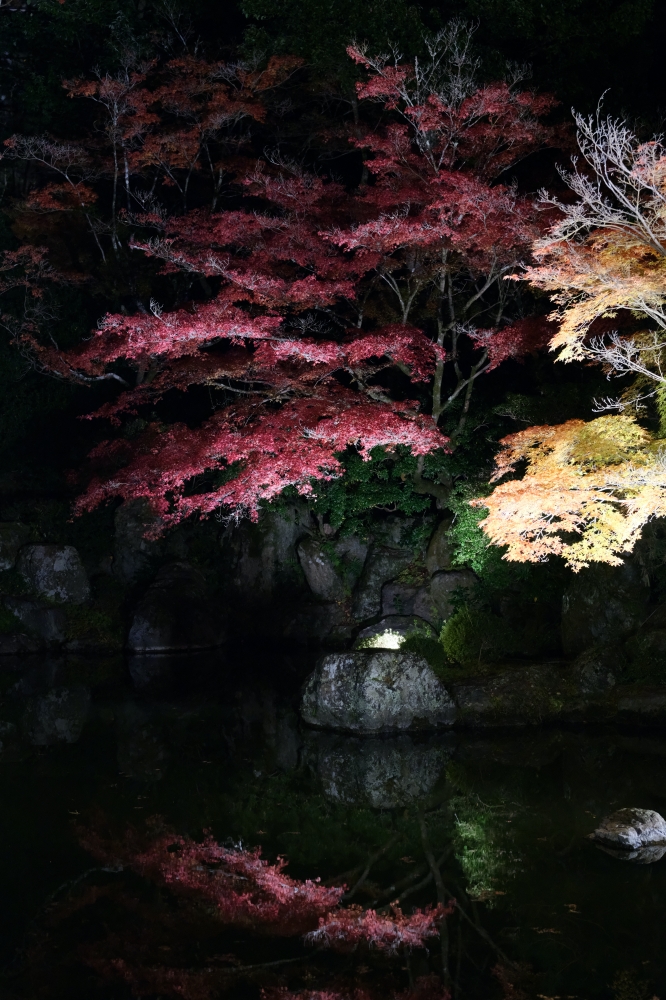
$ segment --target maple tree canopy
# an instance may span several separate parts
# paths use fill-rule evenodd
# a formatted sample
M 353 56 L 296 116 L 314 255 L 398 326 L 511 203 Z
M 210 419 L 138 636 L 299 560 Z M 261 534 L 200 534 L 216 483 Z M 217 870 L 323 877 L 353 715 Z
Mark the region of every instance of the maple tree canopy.
M 375 448 L 407 447 L 417 456 L 450 446 L 438 424 L 451 407 L 459 407 L 458 433 L 462 431 L 476 379 L 509 357 L 521 357 L 544 345 L 553 333 L 547 321 L 514 313 L 502 279 L 515 271 L 541 229 L 534 203 L 498 181 L 502 172 L 533 150 L 557 142 L 559 131 L 541 122 L 555 102 L 503 82 L 479 88 L 460 56 L 461 39 L 468 46 L 469 28 L 456 21 L 428 42 L 430 62 L 390 63 L 351 46 L 348 53 L 367 75 L 357 86 L 358 99 L 385 107 L 383 125 L 350 124 L 346 138 L 362 157 L 365 175 L 355 190 L 286 160 L 277 152 L 251 157 L 238 125 L 267 120 L 266 96 L 298 69 L 301 59 L 273 57 L 264 70 L 210 63 L 191 56 L 129 69 L 117 75 L 65 82 L 71 97 L 96 101 L 104 117 L 93 139 L 74 144 L 17 136 L 7 141 L 7 155 L 38 161 L 52 179 L 33 192 L 23 207 L 28 214 L 78 212 L 103 259 L 127 246 L 162 264 L 161 275 L 196 279 L 206 295 L 165 308 L 153 299 L 138 312 L 107 315 L 81 346 L 64 352 L 40 337 L 35 307 L 45 281 L 81 276 L 46 273 L 42 249 L 33 248 L 31 259 L 6 258 L 7 271 L 27 283 L 34 309 L 13 332 L 44 370 L 81 382 L 112 381 L 124 386 L 119 395 L 92 415 L 122 426 L 123 419 L 150 414 L 165 394 L 205 385 L 215 394 L 212 414 L 195 426 L 149 418 L 141 434 L 103 442 L 91 455 L 98 472 L 77 506 L 82 512 L 111 497 L 146 498 L 165 524 L 220 509 L 257 518 L 260 502 L 272 500 L 288 486 L 307 496 L 314 481 L 341 475 L 340 454 L 352 447 L 366 460 Z M 111 184 L 110 218 L 102 225 L 95 214 L 98 179 Z M 192 183 L 206 179 L 209 207 L 188 208 Z M 167 212 L 156 198 L 158 190 L 176 192 L 182 209 Z M 381 373 L 394 368 L 411 388 L 395 393 Z M 430 386 L 431 406 L 424 406 L 421 386 Z M 234 207 L 218 210 L 233 191 Z

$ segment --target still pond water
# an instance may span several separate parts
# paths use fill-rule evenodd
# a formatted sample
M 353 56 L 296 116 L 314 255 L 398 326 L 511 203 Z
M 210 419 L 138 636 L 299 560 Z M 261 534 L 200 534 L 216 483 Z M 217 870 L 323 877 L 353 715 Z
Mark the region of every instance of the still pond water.
M 442 946 L 392 958 L 361 950 L 339 957 L 312 951 L 299 940 L 181 926 L 168 891 L 145 884 L 136 873 L 105 869 L 82 846 L 86 831 L 102 824 L 145 831 L 155 816 L 177 833 L 197 838 L 207 829 L 223 844 L 262 847 L 264 858 L 287 857 L 289 875 L 350 886 L 352 903 L 377 909 L 400 897 L 404 912 L 438 901 L 429 855 L 440 867 L 439 891 L 455 897 L 460 909 L 448 918 L 447 960 L 453 997 L 642 1000 L 666 996 L 666 860 L 638 865 L 604 853 L 585 838 L 603 815 L 623 806 L 638 806 L 666 813 L 666 733 L 619 730 L 535 730 L 362 740 L 303 730 L 295 709 L 304 664 L 272 656 L 269 673 L 243 656 L 129 663 L 39 660 L 3 666 L 0 717 L 0 962 L 0 998 L 128 998 L 136 996 L 260 998 L 262 990 L 320 991 L 362 988 L 366 996 L 391 997 L 424 974 L 441 972 Z M 138 954 L 154 981 L 126 974 Z M 186 987 L 172 982 L 174 968 L 189 970 Z M 197 985 L 197 969 L 209 977 Z

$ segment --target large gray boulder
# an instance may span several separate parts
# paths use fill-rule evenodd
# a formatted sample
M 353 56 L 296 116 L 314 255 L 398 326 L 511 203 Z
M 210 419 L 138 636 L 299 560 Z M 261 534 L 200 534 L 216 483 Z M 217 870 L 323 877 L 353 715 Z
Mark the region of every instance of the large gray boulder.
M 210 600 L 204 575 L 193 566 L 183 562 L 176 562 L 162 568 L 140 602 L 135 612 L 128 638 L 128 646 L 131 651 L 152 653 L 195 650 L 215 647 L 224 641 L 225 633 L 222 609 L 217 602 Z
M 636 808 L 623 808 L 606 817 L 590 837 L 596 841 L 609 847 L 626 850 L 635 850 L 657 844 L 666 844 L 666 822 L 660 814 L 652 810 Z
M 51 600 L 65 603 L 82 604 L 90 598 L 90 584 L 77 550 L 72 546 L 46 545 L 36 544 L 24 546 L 18 554 L 17 569 L 29 586 L 40 595 Z
M 385 583 L 382 589 L 382 614 L 386 616 L 393 615 L 414 615 L 427 621 L 437 629 L 453 614 L 452 598 L 456 591 L 473 587 L 477 580 L 474 573 L 467 569 L 436 572 L 426 584 L 419 586 L 413 586 L 396 582 Z
M 407 735 L 379 739 L 349 737 L 319 732 L 308 732 L 305 743 L 305 758 L 316 774 L 321 784 L 324 795 L 332 801 L 378 809 L 402 808 L 425 799 L 431 794 L 452 754 L 452 747 L 442 742 L 416 743 Z
M 572 679 L 583 695 L 595 695 L 603 693 L 614 687 L 622 673 L 626 661 L 621 649 L 613 645 L 593 647 L 580 655 L 572 666 Z
M 305 685 L 301 706 L 301 715 L 306 723 L 321 728 L 371 734 L 422 728 L 443 728 L 453 724 L 456 712 L 452 699 L 425 659 L 413 653 L 403 653 L 398 650 L 358 650 L 349 652 L 329 654 L 321 658 Z
M 116 510 L 114 518 L 114 546 L 113 575 L 124 584 L 131 584 L 148 571 L 156 559 L 162 555 L 164 543 L 156 534 L 164 526 L 161 520 L 151 509 L 144 498 L 136 498 L 125 503 Z
M 327 549 L 322 541 L 313 537 L 307 537 L 298 544 L 297 551 L 299 561 L 310 589 L 316 597 L 326 601 L 342 601 L 345 596 L 345 585 Z
M 436 573 L 451 568 L 453 548 L 448 535 L 452 522 L 448 519 L 441 522 L 430 539 L 425 560 L 425 564 L 428 572 L 431 576 Z
M 291 507 L 265 511 L 257 524 L 245 521 L 237 525 L 230 525 L 222 535 L 220 542 L 225 562 L 229 568 L 228 581 L 229 589 L 248 601 L 254 603 L 264 603 L 287 585 L 291 587 L 303 585 L 303 578 L 296 552 L 296 544 L 311 527 L 311 517 L 306 504 L 296 504 Z
M 562 622 L 562 646 L 566 655 L 574 656 L 599 643 L 614 643 L 624 638 L 642 624 L 649 615 L 648 603 L 650 596 L 649 587 L 642 578 L 640 566 L 629 561 L 617 568 L 601 565 L 593 566 L 578 573 L 563 597 Z
M 65 638 L 66 622 L 65 614 L 62 608 L 45 605 L 35 600 L 27 598 L 5 597 L 2 602 L 6 608 L 11 611 L 27 630 L 47 644 L 63 642 Z
M 18 522 L 2 522 L 0 525 L 0 571 L 6 571 L 14 567 L 19 549 L 28 542 L 30 535 L 30 531 L 28 527 Z

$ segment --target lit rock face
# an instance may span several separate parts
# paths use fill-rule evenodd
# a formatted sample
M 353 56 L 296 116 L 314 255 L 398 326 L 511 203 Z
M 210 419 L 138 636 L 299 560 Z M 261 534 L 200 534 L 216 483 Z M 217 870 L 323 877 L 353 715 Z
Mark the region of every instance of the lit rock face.
M 113 575 L 124 584 L 133 583 L 150 568 L 151 562 L 162 555 L 164 547 L 164 541 L 150 535 L 159 531 L 163 526 L 162 520 L 152 512 L 146 501 L 141 497 L 125 503 L 116 510 L 114 518 L 114 548 Z
M 345 590 L 343 582 L 336 570 L 332 560 L 319 540 L 309 537 L 300 542 L 297 547 L 298 558 L 311 591 L 318 597 L 324 600 L 331 601 L 343 600 L 345 596 Z
M 377 649 L 328 654 L 322 657 L 306 683 L 301 706 L 301 714 L 306 723 L 322 728 L 369 734 L 413 729 L 444 728 L 453 724 L 456 712 L 453 701 L 425 659 L 413 653 L 403 653 L 398 650 Z
M 23 547 L 18 554 L 17 569 L 31 588 L 41 596 L 56 601 L 74 604 L 83 604 L 90 596 L 90 584 L 77 550 L 72 546 L 44 545 L 36 544 Z
M 310 589 L 315 596 L 325 601 L 342 601 L 349 595 L 357 582 L 368 553 L 368 544 L 356 536 L 347 536 L 327 544 L 321 539 L 306 535 L 298 544 L 296 548 L 298 559 Z
M 45 643 L 58 643 L 64 641 L 65 635 L 66 619 L 64 609 L 44 604 L 38 601 L 26 598 L 6 597 L 3 601 L 4 607 L 13 613 L 26 629 Z
M 660 814 L 652 810 L 633 808 L 623 808 L 606 817 L 590 837 L 608 847 L 632 851 L 658 844 L 666 845 L 666 822 Z

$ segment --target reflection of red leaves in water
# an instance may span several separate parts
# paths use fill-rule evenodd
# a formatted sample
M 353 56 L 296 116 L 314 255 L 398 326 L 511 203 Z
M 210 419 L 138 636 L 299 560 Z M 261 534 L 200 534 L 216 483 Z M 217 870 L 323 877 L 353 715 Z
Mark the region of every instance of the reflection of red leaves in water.
M 449 911 L 440 905 L 434 909 L 416 912 L 410 916 L 405 916 L 397 906 L 390 915 L 378 915 L 375 911 L 354 907 L 339 910 L 321 919 L 319 928 L 306 934 L 306 941 L 340 950 L 349 950 L 362 941 L 367 942 L 370 947 L 390 953 L 423 947 L 427 938 L 436 936 L 439 932 L 439 922 Z
M 260 930 L 264 929 L 275 935 L 290 936 L 306 932 L 339 901 L 345 888 L 326 888 L 311 880 L 297 881 L 282 873 L 286 863 L 282 858 L 272 865 L 261 859 L 259 850 L 226 849 L 207 836 L 199 843 L 188 838 L 178 837 L 169 832 L 162 833 L 149 844 L 141 845 L 135 831 L 128 833 L 123 841 L 110 844 L 87 831 L 82 839 L 83 846 L 97 857 L 122 863 L 150 881 L 165 885 L 177 894 L 208 905 L 212 904 L 215 917 L 222 922 Z
M 102 862 L 108 871 L 126 874 L 103 887 L 83 887 L 72 897 L 60 902 L 48 923 L 60 927 L 69 947 L 73 933 L 66 922 L 86 914 L 85 923 L 94 927 L 101 918 L 102 933 L 75 947 L 76 960 L 106 980 L 122 981 L 134 997 L 184 997 L 188 1000 L 211 1000 L 247 981 L 258 981 L 257 985 L 302 983 L 303 962 L 309 974 L 321 961 L 316 955 L 323 949 L 352 953 L 360 947 L 390 956 L 424 947 L 426 940 L 437 935 L 446 910 L 442 907 L 405 915 L 397 907 L 387 914 L 339 905 L 345 887 L 325 887 L 317 881 L 293 879 L 285 874 L 286 862 L 281 858 L 273 864 L 261 858 L 259 849 L 225 848 L 208 835 L 198 842 L 168 830 L 157 820 L 150 820 L 145 833 L 129 827 L 121 836 L 103 835 L 100 821 L 92 828 L 77 828 L 82 846 Z M 378 968 L 371 987 L 357 987 L 353 972 L 332 975 L 328 965 L 324 973 L 327 990 L 293 992 L 277 989 L 266 990 L 263 1000 L 449 1000 L 437 976 L 426 977 L 407 993 L 400 992 L 391 967 Z M 282 957 L 285 947 L 269 939 L 294 938 L 287 967 L 272 968 L 276 953 Z M 315 953 L 303 953 L 298 937 L 318 947 Z M 240 945 L 240 954 L 229 954 L 230 928 L 234 929 L 233 951 Z M 35 968 L 46 966 L 46 955 L 35 954 Z M 250 934 L 247 940 L 235 941 L 239 929 Z M 143 880 L 128 890 L 137 875 Z
M 212 906 L 215 917 L 222 922 L 280 936 L 306 935 L 306 941 L 337 950 L 347 950 L 363 942 L 376 949 L 390 953 L 422 947 L 427 939 L 439 933 L 439 922 L 447 911 L 442 906 L 406 917 L 396 906 L 389 916 L 356 907 L 337 909 L 345 887 L 326 887 L 313 880 L 297 880 L 283 874 L 287 863 L 282 857 L 274 865 L 260 858 L 260 850 L 231 849 L 221 846 L 208 834 L 200 843 L 164 830 L 149 842 L 142 843 L 136 831 L 129 831 L 121 841 L 109 841 L 88 830 L 81 834 L 82 846 L 107 863 L 114 862 L 129 867 L 145 878 L 168 887 L 179 895 Z

